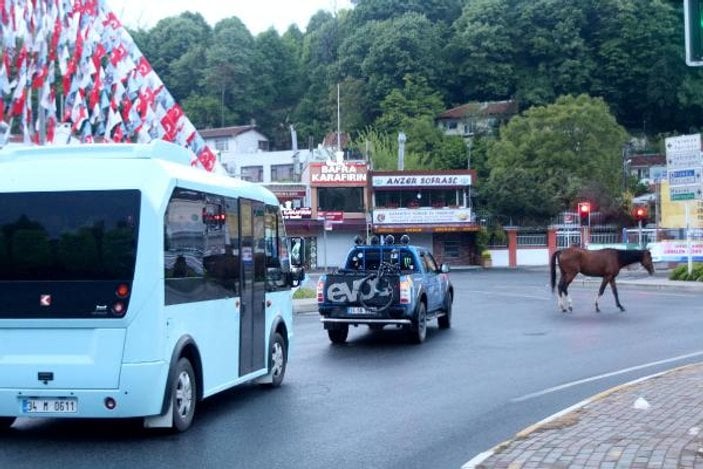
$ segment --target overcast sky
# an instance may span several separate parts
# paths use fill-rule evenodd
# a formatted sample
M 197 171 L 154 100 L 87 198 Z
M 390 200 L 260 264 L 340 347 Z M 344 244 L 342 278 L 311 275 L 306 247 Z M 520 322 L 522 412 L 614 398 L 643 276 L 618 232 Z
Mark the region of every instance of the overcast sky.
M 245 24 L 251 33 L 255 35 L 266 30 L 272 26 L 282 34 L 291 24 L 296 23 L 303 32 L 311 16 L 321 9 L 331 11 L 351 8 L 350 0 L 223 0 L 217 1 L 199 0 L 106 0 L 108 6 L 126 26 L 135 29 L 139 27 L 146 29 L 153 27 L 161 18 L 179 15 L 185 11 L 199 12 L 212 27 L 221 19 L 236 16 Z

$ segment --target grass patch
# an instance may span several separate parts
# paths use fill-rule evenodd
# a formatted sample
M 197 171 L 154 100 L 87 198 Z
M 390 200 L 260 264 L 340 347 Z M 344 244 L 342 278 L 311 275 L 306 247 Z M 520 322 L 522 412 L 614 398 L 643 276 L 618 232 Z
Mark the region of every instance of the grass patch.
M 316 298 L 316 291 L 310 288 L 302 287 L 300 287 L 295 291 L 293 295 L 293 299 L 301 299 Z

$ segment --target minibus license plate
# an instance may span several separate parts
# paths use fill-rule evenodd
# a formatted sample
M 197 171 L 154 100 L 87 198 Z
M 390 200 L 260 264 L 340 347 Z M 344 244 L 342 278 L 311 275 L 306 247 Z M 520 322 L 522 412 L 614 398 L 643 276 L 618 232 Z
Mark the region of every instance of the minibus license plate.
M 28 414 L 55 413 L 65 414 L 66 413 L 78 413 L 78 404 L 76 399 L 46 398 L 27 398 L 22 400 L 22 409 L 23 413 Z

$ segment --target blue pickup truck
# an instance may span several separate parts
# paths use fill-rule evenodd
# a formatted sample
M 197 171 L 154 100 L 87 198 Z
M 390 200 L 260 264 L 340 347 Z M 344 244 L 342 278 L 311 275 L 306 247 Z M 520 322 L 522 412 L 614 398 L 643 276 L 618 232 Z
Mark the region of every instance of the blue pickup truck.
M 437 318 L 439 328 L 445 329 L 451 327 L 452 306 L 454 291 L 448 276 L 449 267 L 443 264 L 439 266 L 430 252 L 426 248 L 410 245 L 407 235 L 402 236 L 400 244 L 395 244 L 393 236 L 389 234 L 380 245 L 378 238 L 372 238 L 371 244 L 363 244 L 362 238 L 357 238 L 355 245 L 348 253 L 344 266 L 333 273 L 321 276 L 317 284 L 318 309 L 325 328 L 332 343 L 341 344 L 347 340 L 349 326 L 367 325 L 373 330 L 380 330 L 387 326 L 403 327 L 413 343 L 421 343 L 425 340 L 427 321 Z

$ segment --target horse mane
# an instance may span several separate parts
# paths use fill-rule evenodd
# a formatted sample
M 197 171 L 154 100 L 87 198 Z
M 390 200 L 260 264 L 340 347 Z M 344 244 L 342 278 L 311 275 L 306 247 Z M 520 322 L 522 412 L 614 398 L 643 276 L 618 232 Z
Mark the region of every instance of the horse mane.
M 618 257 L 618 261 L 621 266 L 626 266 L 637 262 L 641 262 L 645 251 L 641 250 L 617 250 Z

